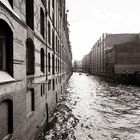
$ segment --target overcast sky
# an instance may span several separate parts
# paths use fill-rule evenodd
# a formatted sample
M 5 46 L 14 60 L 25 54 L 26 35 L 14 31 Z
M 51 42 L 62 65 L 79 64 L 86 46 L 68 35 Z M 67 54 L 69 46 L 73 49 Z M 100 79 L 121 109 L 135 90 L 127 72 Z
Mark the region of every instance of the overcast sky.
M 139 33 L 140 31 L 140 0 L 66 0 L 67 5 L 67 9 L 69 10 L 68 14 L 68 18 L 70 25 L 70 40 L 72 45 L 73 59 L 80 60 L 84 57 L 83 56 L 89 52 L 96 41 L 101 37 L 103 33 Z

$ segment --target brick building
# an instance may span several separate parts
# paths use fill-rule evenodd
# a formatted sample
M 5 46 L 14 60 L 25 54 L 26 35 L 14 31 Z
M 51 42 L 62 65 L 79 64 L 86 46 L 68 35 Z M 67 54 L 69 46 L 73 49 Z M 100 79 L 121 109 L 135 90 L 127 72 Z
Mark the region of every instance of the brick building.
M 140 52 L 138 48 L 139 48 L 139 34 L 103 34 L 99 39 L 93 46 L 89 54 L 86 55 L 83 59 L 84 62 L 86 58 L 86 63 L 82 63 L 84 64 L 83 67 L 87 68 L 90 70 L 89 73 L 94 74 L 105 76 L 108 75 L 114 75 L 114 72 L 116 72 L 120 71 L 120 75 L 126 68 L 130 69 L 131 66 L 131 71 L 139 71 L 140 64 L 138 63 L 139 57 L 139 52 Z M 115 50 L 122 51 L 122 52 L 120 53 L 125 55 L 123 57 L 118 54 Z M 118 65 L 116 62 L 118 63 L 118 59 L 120 59 L 120 61 L 125 61 L 125 62 L 122 66 L 121 64 L 122 62 Z M 134 68 L 134 63 L 135 63 L 137 62 L 136 66 Z M 131 65 L 131 61 L 136 61 L 134 62 Z M 132 59 L 134 60 L 129 61 L 127 60 Z M 136 54 L 135 58 L 134 55 L 134 54 Z M 131 54 L 131 58 L 129 58 L 130 56 Z M 87 57 L 89 58 L 91 59 L 87 59 Z M 88 67 L 87 65 L 88 63 Z M 128 65 L 129 63 L 129 67 Z M 125 57 L 126 56 L 128 57 Z
M 53 111 L 61 93 L 62 93 L 66 82 L 71 74 L 72 60 L 71 48 L 69 40 L 69 33 L 66 10 L 65 7 L 65 0 L 0 0 L 0 92 L 0 139 L 4 139 L 31 140 L 36 138 L 41 128 L 45 125 L 49 118 L 49 116 Z

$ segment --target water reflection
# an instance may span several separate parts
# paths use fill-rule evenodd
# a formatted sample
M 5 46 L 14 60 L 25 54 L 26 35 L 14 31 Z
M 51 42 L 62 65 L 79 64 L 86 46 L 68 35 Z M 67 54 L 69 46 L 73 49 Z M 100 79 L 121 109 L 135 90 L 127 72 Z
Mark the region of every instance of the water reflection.
M 70 79 L 67 85 L 65 93 L 62 96 L 58 105 L 56 109 L 55 114 L 54 120 L 49 123 L 54 125 L 41 135 L 40 139 L 55 140 L 60 140 L 64 139 L 71 140 L 75 139 L 78 140 L 139 140 L 140 138 L 140 87 L 117 84 L 112 84 L 106 81 L 105 81 L 98 77 L 94 76 L 88 76 L 85 74 L 79 75 L 78 73 L 74 73 Z

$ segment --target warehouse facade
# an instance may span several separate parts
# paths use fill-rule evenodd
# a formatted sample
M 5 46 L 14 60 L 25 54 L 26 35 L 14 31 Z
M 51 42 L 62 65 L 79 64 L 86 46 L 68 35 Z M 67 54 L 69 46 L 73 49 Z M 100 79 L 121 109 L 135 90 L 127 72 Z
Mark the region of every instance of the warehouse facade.
M 93 46 L 89 54 L 86 55 L 83 59 L 83 69 L 89 69 L 89 73 L 104 76 L 106 76 L 110 78 L 118 78 L 122 76 L 123 74 L 127 72 L 127 74 L 132 76 L 135 72 L 139 72 L 140 70 L 140 63 L 139 59 L 140 59 L 139 55 L 140 51 L 139 36 L 139 34 L 103 34 L 100 38 Z M 88 61 L 87 59 L 88 57 Z
M 45 125 L 49 118 L 50 114 L 52 114 L 61 93 L 63 92 L 65 84 L 70 76 L 71 75 L 72 61 L 72 56 L 70 43 L 69 38 L 69 32 L 66 9 L 65 8 L 65 0 L 5 0 L 0 0 L 0 91 L 0 139 L 10 139 L 31 140 L 36 138 L 41 128 Z

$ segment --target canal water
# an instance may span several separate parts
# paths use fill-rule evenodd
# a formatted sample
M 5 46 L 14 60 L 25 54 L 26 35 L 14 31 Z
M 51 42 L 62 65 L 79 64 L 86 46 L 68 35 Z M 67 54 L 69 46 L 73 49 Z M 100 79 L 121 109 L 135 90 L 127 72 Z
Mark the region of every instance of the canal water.
M 79 75 L 78 73 L 74 73 L 67 84 L 65 91 L 62 95 L 58 104 L 55 110 L 54 116 L 49 123 L 48 127 L 44 131 L 40 136 L 39 140 L 140 140 L 140 87 L 128 85 L 114 84 L 106 81 L 99 77 L 85 74 Z

